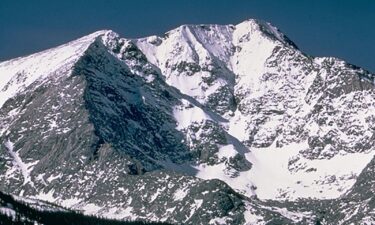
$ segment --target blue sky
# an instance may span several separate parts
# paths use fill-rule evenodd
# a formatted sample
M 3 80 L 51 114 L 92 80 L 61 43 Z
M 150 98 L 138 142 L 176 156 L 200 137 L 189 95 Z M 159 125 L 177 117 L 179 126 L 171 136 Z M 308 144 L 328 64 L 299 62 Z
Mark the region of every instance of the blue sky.
M 315 56 L 335 56 L 362 67 L 375 72 L 375 1 L 369 0 L 276 0 L 272 1 L 268 0 L 173 0 L 135 0 L 131 1 L 123 0 L 66 0 L 62 1 L 42 0 L 0 0 L 0 61 L 32 53 L 58 45 L 100 29 L 112 29 L 123 37 L 132 38 L 141 37 L 156 34 L 161 34 L 182 24 L 200 24 L 204 23 L 235 24 L 249 18 L 263 19 L 278 27 L 306 53 Z

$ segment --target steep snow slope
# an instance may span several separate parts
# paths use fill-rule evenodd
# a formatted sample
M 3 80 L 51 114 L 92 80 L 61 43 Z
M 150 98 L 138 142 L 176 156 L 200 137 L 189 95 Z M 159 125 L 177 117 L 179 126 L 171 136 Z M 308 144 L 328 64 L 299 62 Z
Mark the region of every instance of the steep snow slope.
M 224 116 L 227 122 L 218 121 L 232 137 L 246 145 L 246 159 L 254 165 L 252 170 L 241 172 L 239 176 L 233 176 L 224 162 L 216 165 L 199 165 L 197 177 L 221 179 L 249 196 L 254 192 L 261 198 L 297 198 L 302 197 L 337 198 L 353 185 L 357 176 L 373 157 L 374 132 L 365 121 L 373 121 L 375 112 L 373 83 L 374 76 L 365 71 L 333 58 L 312 58 L 301 53 L 292 42 L 270 24 L 255 20 L 249 20 L 235 26 L 201 25 L 182 26 L 168 33 L 163 37 L 151 37 L 137 40 L 137 44 L 151 62 L 158 66 L 166 78 L 167 83 L 179 89 L 183 93 L 189 95 L 207 107 Z M 188 128 L 188 123 L 192 124 L 214 119 L 190 107 L 175 114 L 176 120 L 181 124 L 180 128 Z M 244 148 L 231 144 L 217 148 L 220 159 L 233 157 Z M 356 163 L 344 167 L 350 158 L 357 158 Z M 220 104 L 211 104 L 210 99 L 220 99 Z M 349 130 L 355 127 L 361 131 L 357 134 Z M 353 147 L 363 142 L 367 144 L 358 148 Z
M 26 57 L 18 58 L 0 63 L 0 72 L 1 76 L 0 85 L 0 107 L 4 104 L 6 100 L 14 96 L 15 94 L 23 92 L 26 88 L 34 82 L 38 82 L 42 83 L 46 77 L 51 76 L 55 79 L 62 75 L 68 76 L 70 73 L 73 66 L 82 55 L 88 47 L 95 39 L 95 38 L 108 31 L 99 31 L 74 41 L 68 43 L 61 46 L 28 56 Z
M 256 20 L 249 20 L 237 25 L 185 25 L 168 32 L 162 37 L 153 36 L 134 40 L 126 39 L 111 31 L 101 31 L 53 49 L 27 57 L 0 63 L 0 75 L 5 77 L 2 88 L 0 170 L 1 189 L 19 195 L 32 196 L 84 211 L 116 218 L 159 220 L 175 223 L 196 224 L 244 223 L 253 224 L 282 221 L 286 223 L 305 223 L 316 220 L 319 213 L 298 203 L 298 208 L 267 201 L 260 201 L 255 198 L 290 200 L 302 198 L 331 199 L 347 195 L 367 170 L 374 155 L 375 137 L 374 133 L 375 111 L 374 74 L 334 58 L 314 58 L 304 54 L 284 35 L 270 24 Z M 358 204 L 367 205 L 363 199 Z
M 184 136 L 176 128 L 173 111 L 181 102 L 188 102 L 195 107 L 202 108 L 193 98 L 184 95 L 174 88 L 166 84 L 157 70 L 153 71 L 153 66 L 148 64 L 131 42 L 117 39 L 113 32 L 107 32 L 103 35 L 99 35 L 75 64 L 70 75 L 61 74 L 55 81 L 51 76 L 46 77 L 44 84 L 34 83 L 26 89 L 34 91 L 22 93 L 6 101 L 2 108 L 2 128 L 7 131 L 1 136 L 2 145 L 0 149 L 1 189 L 18 195 L 32 197 L 60 204 L 89 214 L 93 213 L 111 218 L 153 220 L 190 224 L 208 224 L 212 220 L 241 224 L 245 222 L 245 216 L 259 214 L 258 219 L 264 221 L 271 220 L 266 215 L 273 214 L 272 210 L 259 208 L 259 202 L 252 203 L 236 193 L 222 181 L 214 180 L 207 181 L 185 175 L 195 168 L 188 164 L 199 157 L 196 156 L 207 149 L 198 149 L 191 151 L 185 143 Z M 22 173 L 11 154 L 16 152 L 23 165 L 33 164 L 26 176 Z M 111 43 L 122 43 L 125 51 L 121 54 L 112 51 Z M 276 213 L 276 218 L 285 218 L 280 214 Z M 217 128 L 212 123 L 206 128 Z M 204 109 L 215 118 L 215 114 Z M 152 172 L 161 169 L 165 172 Z M 212 157 L 208 154 L 204 160 Z M 177 170 L 182 173 L 176 173 L 172 171 Z M 153 79 L 148 78 L 153 73 Z

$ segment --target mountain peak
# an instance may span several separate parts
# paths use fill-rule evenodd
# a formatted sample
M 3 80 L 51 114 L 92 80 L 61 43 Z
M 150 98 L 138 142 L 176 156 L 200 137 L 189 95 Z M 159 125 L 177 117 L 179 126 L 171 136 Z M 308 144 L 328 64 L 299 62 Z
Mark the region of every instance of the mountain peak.
M 232 24 L 223 25 L 217 24 L 185 24 L 178 27 L 166 33 L 168 34 L 177 33 L 175 32 L 182 33 L 191 32 L 195 33 L 204 30 L 208 31 L 213 30 L 216 32 L 220 32 L 224 30 L 232 33 L 236 30 L 240 30 L 240 33 L 249 34 L 254 34 L 258 32 L 274 40 L 280 41 L 282 43 L 287 45 L 292 46 L 298 49 L 296 45 L 278 28 L 268 22 L 262 20 L 250 18 L 244 21 L 234 25 Z
M 236 29 L 244 29 L 243 33 L 244 32 L 260 32 L 265 35 L 272 39 L 277 40 L 284 44 L 291 46 L 297 49 L 299 48 L 283 33 L 276 27 L 270 23 L 262 20 L 256 19 L 248 19 L 236 25 Z
M 110 30 L 100 30 L 67 43 L 54 48 L 48 49 L 38 53 L 23 57 L 21 57 L 0 63 L 0 73 L 1 77 L 0 82 L 0 107 L 4 104 L 6 100 L 12 97 L 17 93 L 23 91 L 28 86 L 36 81 L 41 81 L 45 78 L 55 74 L 63 74 L 65 75 L 70 74 L 71 70 L 74 65 L 84 53 L 91 44 L 99 37 L 103 37 L 103 41 L 119 35 Z
M 275 27 L 261 20 L 250 19 L 236 25 L 183 25 L 160 37 L 154 36 L 138 39 L 124 39 L 111 30 L 101 30 L 65 44 L 33 55 L 0 63 L 0 191 L 46 200 L 88 213 L 122 219 L 158 220 L 174 224 L 256 224 L 282 222 L 289 224 L 310 224 L 325 211 L 325 224 L 339 224 L 335 219 L 348 223 L 364 224 L 365 215 L 371 215 L 373 208 L 369 199 L 374 186 L 375 151 L 374 147 L 375 101 L 374 76 L 361 69 L 334 58 L 311 58 L 295 48 L 286 36 Z M 351 214 L 360 220 L 348 221 L 346 217 L 349 207 L 356 211 Z M 346 202 L 354 202 L 345 207 L 339 196 Z M 345 215 L 330 214 L 338 211 L 345 212 Z M 364 200 L 358 204 L 357 196 Z M 298 199 L 303 201 L 289 202 Z
M 104 30 L 99 30 L 84 36 L 80 38 L 73 41 L 74 43 L 74 41 L 83 40 L 89 40 L 94 39 L 101 36 L 106 35 L 113 33 L 116 33 L 111 30 L 107 29 L 102 29 Z

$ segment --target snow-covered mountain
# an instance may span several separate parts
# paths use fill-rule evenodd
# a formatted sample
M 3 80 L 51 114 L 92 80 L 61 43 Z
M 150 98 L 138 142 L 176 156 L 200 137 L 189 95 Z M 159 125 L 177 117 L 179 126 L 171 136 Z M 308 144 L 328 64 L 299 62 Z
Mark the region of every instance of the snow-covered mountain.
M 53 204 L 34 199 L 30 199 L 13 196 L 0 192 L 0 225 L 48 225 L 52 224 L 57 225 L 90 225 L 94 224 L 99 225 L 163 225 L 166 223 L 134 221 L 123 221 L 107 219 L 92 215 L 88 216 L 81 213 L 60 207 Z
M 294 43 L 269 23 L 251 19 L 236 25 L 184 25 L 162 35 L 138 39 L 126 39 L 111 31 L 100 31 L 58 47 L 28 56 L 0 63 L 0 181 L 0 190 L 14 194 L 45 200 L 88 213 L 121 219 L 139 219 L 184 224 L 223 224 L 310 223 L 345 224 L 350 222 L 366 224 L 374 223 L 374 196 L 370 190 L 375 190 L 374 168 L 375 164 L 375 75 L 336 58 L 312 57 L 301 52 Z

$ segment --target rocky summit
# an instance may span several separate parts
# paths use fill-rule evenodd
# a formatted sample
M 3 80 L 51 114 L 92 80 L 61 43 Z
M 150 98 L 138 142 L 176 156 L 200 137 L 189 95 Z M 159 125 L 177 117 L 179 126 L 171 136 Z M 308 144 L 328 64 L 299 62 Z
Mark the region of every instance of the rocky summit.
M 153 36 L 137 39 L 126 39 L 109 30 L 99 31 L 79 39 L 46 51 L 0 63 L 0 191 L 22 198 L 46 201 L 68 209 L 112 219 L 179 224 L 375 224 L 375 74 L 333 57 L 314 57 L 301 52 L 296 45 L 275 27 L 264 21 L 250 19 L 236 25 L 183 25 L 160 36 Z M 0 214 L 9 211 L 0 208 Z

